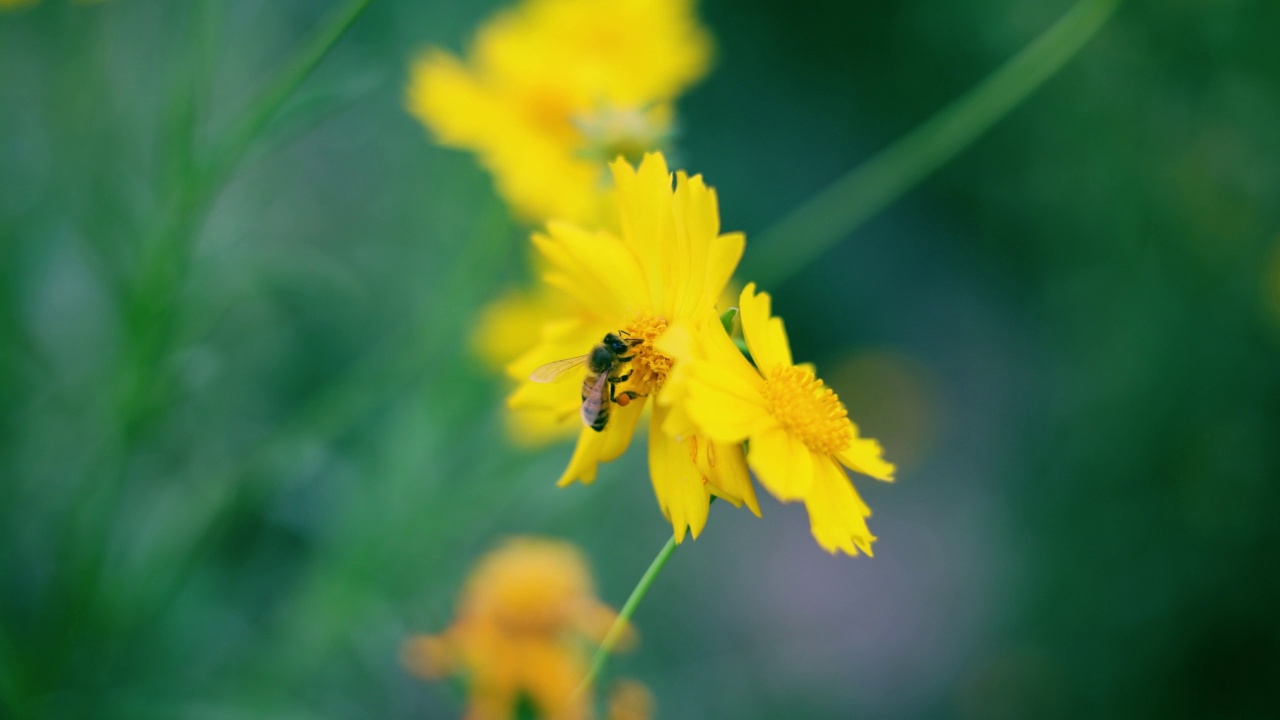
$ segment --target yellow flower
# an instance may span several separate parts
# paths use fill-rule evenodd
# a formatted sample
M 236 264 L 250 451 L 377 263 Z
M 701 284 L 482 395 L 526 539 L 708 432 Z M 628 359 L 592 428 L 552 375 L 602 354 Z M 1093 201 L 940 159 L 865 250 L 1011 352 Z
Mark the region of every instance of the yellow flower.
M 453 625 L 440 636 L 419 636 L 406 643 L 403 660 L 410 671 L 421 677 L 464 676 L 469 686 L 467 719 L 474 720 L 510 719 L 523 699 L 533 704 L 540 717 L 550 720 L 584 720 L 591 716 L 590 697 L 573 693 L 588 670 L 588 645 L 598 645 L 617 615 L 596 599 L 589 570 L 578 549 L 566 543 L 538 538 L 517 538 L 508 541 L 481 560 L 466 583 Z
M 671 101 L 707 72 L 711 42 L 693 15 L 693 0 L 527 0 L 495 16 L 478 32 L 465 61 L 440 49 L 429 49 L 414 62 L 407 92 L 408 109 L 445 145 L 472 150 L 493 175 L 499 191 L 522 218 L 539 223 L 553 218 L 591 224 L 600 218 L 605 163 L 620 154 L 632 157 L 660 147 L 671 129 Z
M 793 364 L 789 343 L 781 320 L 770 315 L 770 298 L 749 283 L 740 296 L 741 325 L 754 365 L 745 358 L 723 330 L 702 335 L 696 353 L 680 355 L 682 365 L 687 361 L 685 408 L 697 429 L 717 442 L 748 442 L 747 462 L 764 487 L 782 501 L 804 501 L 809 514 L 812 532 L 819 545 L 830 552 L 871 553 L 872 536 L 864 519 L 872 514 L 849 480 L 845 468 L 886 481 L 892 481 L 895 467 L 882 459 L 880 443 L 860 437 L 840 399 L 816 377 L 811 366 Z
M 510 290 L 486 306 L 477 320 L 477 328 L 471 338 L 472 351 L 485 362 L 495 367 L 503 367 L 530 348 L 529 327 L 535 327 L 546 315 L 557 311 L 556 299 L 547 291 Z
M 689 528 L 696 539 L 705 525 L 712 494 L 760 514 L 739 442 L 714 443 L 692 432 L 661 432 L 682 427 L 683 412 L 675 403 L 679 382 L 666 387 L 675 369 L 671 355 L 710 325 L 719 325 L 714 305 L 741 257 L 745 240 L 740 233 L 721 234 L 716 195 L 699 177 L 677 173 L 675 189 L 663 155 L 647 154 L 637 170 L 621 159 L 611 164 L 619 225 L 614 229 L 593 231 L 564 223 L 549 223 L 547 235 L 535 234 L 534 242 L 549 268 L 543 279 L 566 296 L 566 314 L 544 323 L 539 344 L 511 365 L 510 372 L 521 383 L 508 402 L 514 410 L 562 420 L 577 417 L 582 401 L 578 390 L 587 371 L 582 363 L 561 382 L 545 384 L 529 381 L 530 372 L 544 363 L 587 353 L 609 333 L 619 333 L 631 343 L 628 380 L 618 385 L 618 392 L 637 396 L 628 404 L 613 407 L 603 432 L 581 426 L 575 452 L 558 484 L 595 481 L 599 464 L 613 460 L 625 452 L 648 398 L 655 398 L 649 433 L 649 470 L 657 498 L 679 541 Z

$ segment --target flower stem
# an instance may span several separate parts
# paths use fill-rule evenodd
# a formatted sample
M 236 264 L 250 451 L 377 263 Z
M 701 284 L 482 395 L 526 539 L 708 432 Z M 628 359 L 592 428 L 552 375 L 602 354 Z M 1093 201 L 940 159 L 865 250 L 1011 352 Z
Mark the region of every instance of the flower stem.
M 1081 0 L 1044 33 L 973 88 L 877 155 L 846 174 L 759 235 L 742 276 L 756 279 L 763 285 L 778 284 L 809 264 L 974 141 L 1059 70 L 1105 25 L 1122 0 Z
M 674 534 L 659 552 L 643 575 L 623 606 L 620 612 L 593 656 L 589 670 L 575 691 L 575 695 L 579 695 L 590 688 L 600 673 L 608 657 L 615 648 L 636 609 L 671 556 L 677 546 Z

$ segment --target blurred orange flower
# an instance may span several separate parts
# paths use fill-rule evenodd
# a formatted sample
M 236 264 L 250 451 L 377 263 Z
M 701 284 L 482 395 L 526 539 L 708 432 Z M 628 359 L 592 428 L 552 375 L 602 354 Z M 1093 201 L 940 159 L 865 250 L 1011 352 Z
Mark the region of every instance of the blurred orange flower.
M 585 720 L 592 717 L 589 693 L 577 695 L 573 692 L 588 670 L 588 648 L 599 644 L 618 615 L 595 597 L 592 579 L 586 563 L 578 549 L 568 543 L 540 538 L 513 538 L 481 559 L 464 586 L 453 625 L 437 636 L 419 636 L 406 642 L 403 661 L 413 674 L 430 680 L 450 676 L 465 678 L 469 686 L 467 720 L 503 720 L 513 717 L 519 703 L 528 702 L 546 720 Z M 628 701 L 625 707 L 636 708 L 638 703 Z

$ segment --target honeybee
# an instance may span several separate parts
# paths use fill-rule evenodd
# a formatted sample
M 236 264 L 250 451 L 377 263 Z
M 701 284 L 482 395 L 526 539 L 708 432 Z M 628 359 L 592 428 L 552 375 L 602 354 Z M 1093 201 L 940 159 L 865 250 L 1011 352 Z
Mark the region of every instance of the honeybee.
M 641 339 L 624 338 L 614 333 L 608 333 L 590 352 L 584 355 L 551 362 L 537 368 L 530 374 L 530 380 L 541 383 L 555 381 L 571 370 L 585 364 L 587 371 L 581 390 L 581 417 L 585 425 L 598 432 L 604 429 L 608 421 L 610 404 L 626 405 L 640 395 L 633 391 L 617 392 L 617 385 L 627 380 L 632 373 L 615 377 L 614 373 L 634 357 L 627 354 L 633 347 L 641 343 Z

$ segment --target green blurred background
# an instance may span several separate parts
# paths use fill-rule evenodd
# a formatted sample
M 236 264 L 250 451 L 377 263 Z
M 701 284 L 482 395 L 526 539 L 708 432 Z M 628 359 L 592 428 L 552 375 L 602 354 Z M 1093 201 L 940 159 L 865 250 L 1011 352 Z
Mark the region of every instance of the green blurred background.
M 468 566 L 502 535 L 539 532 L 580 542 L 592 561 L 603 600 L 618 607 L 667 535 L 638 452 L 606 468 L 593 487 L 553 488 L 570 448 L 518 451 L 502 437 L 502 385 L 465 348 L 476 310 L 525 275 L 525 238 L 468 154 L 437 148 L 401 107 L 408 59 L 427 43 L 459 49 L 495 3 L 376 1 L 257 141 L 195 229 L 172 221 L 194 158 L 217 148 L 267 81 L 301 47 L 333 2 L 117 0 L 86 6 L 51 0 L 0 19 L 0 717 L 447 718 L 461 714 L 457 690 L 407 678 L 396 657 L 405 636 L 443 629 Z M 662 718 L 1027 717 L 1253 717 L 1277 713 L 1280 653 L 1280 163 L 1280 4 L 1270 0 L 1131 0 L 1075 61 L 961 156 L 774 292 L 798 357 L 812 360 L 901 469 L 895 486 L 858 481 L 875 514 L 876 558 L 827 557 L 810 539 L 803 509 L 764 500 L 764 520 L 719 504 L 702 539 L 681 547 L 635 617 L 644 642 L 609 668 L 651 686 Z M 879 3 L 704 0 L 700 13 L 718 40 L 717 69 L 681 102 L 680 162 L 719 188 L 725 228 L 757 233 L 984 77 L 1071 6 L 1064 0 L 907 0 Z

